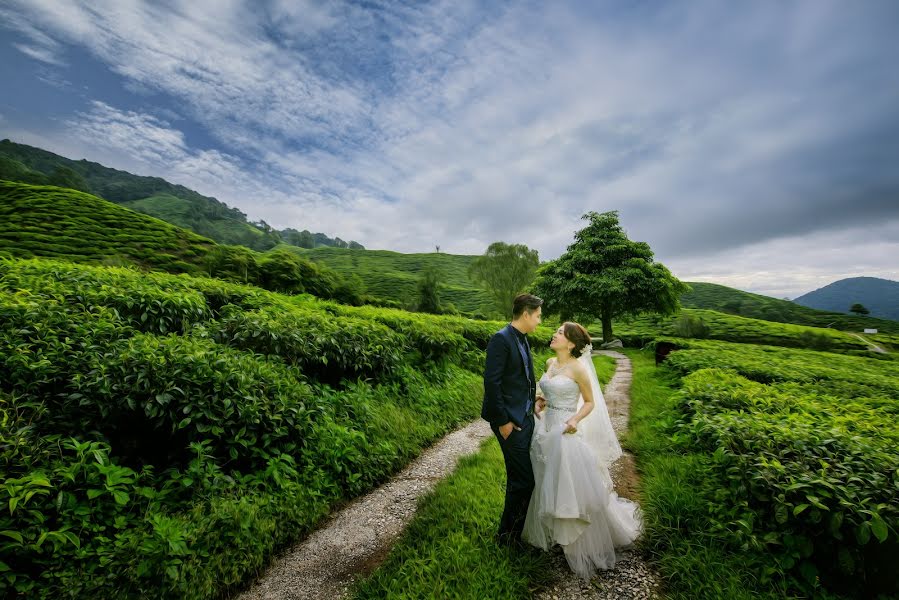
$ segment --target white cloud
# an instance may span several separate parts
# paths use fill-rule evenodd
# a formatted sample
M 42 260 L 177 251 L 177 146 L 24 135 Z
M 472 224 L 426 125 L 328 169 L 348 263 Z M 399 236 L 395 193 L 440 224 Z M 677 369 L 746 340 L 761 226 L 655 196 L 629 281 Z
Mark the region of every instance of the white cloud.
M 61 66 L 65 64 L 62 60 L 58 58 L 53 49 L 34 45 L 20 44 L 13 44 L 13 46 L 26 55 L 36 60 L 53 65 Z

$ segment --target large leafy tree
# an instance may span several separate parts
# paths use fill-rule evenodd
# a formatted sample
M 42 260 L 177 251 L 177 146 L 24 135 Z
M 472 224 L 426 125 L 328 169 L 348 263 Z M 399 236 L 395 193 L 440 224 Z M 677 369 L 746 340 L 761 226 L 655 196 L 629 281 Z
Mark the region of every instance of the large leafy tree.
M 589 224 L 576 233 L 574 242 L 560 258 L 539 268 L 533 292 L 544 299 L 545 312 L 559 315 L 564 321 L 574 318 L 589 320 L 597 318 L 602 322 L 603 338 L 607 342 L 613 339 L 612 320 L 627 315 L 646 313 L 671 314 L 679 308 L 679 296 L 691 289 L 673 276 L 665 266 L 653 260 L 653 253 L 647 243 L 630 241 L 619 223 L 617 210 L 603 213 L 589 212 L 582 217 Z
M 538 252 L 520 244 L 507 244 L 503 242 L 494 242 L 488 248 L 485 254 L 474 260 L 469 268 L 469 276 L 482 285 L 487 290 L 500 314 L 510 316 L 514 298 L 525 290 L 533 282 L 539 263 Z

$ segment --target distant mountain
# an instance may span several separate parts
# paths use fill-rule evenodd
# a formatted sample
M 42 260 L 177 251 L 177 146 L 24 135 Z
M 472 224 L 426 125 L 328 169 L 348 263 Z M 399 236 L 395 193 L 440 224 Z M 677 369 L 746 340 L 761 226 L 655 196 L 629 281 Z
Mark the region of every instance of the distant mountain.
M 848 313 L 851 306 L 857 303 L 861 304 L 870 311 L 870 316 L 899 321 L 899 282 L 873 277 L 854 277 L 840 280 L 796 298 L 794 302 L 801 305 L 822 310 L 826 310 L 843 313 Z
M 265 251 L 281 243 L 308 248 L 323 246 L 363 248 L 358 243 L 329 238 L 326 234 L 291 229 L 275 230 L 263 221 L 256 223 L 247 221 L 246 214 L 211 197 L 207 197 L 183 186 L 172 184 L 161 178 L 140 176 L 84 160 L 72 160 L 38 148 L 12 142 L 8 139 L 0 141 L 0 179 L 39 185 L 52 185 L 87 192 L 202 235 L 222 244 L 245 246 L 255 250 Z
M 794 302 L 746 292 L 718 284 L 698 282 L 687 282 L 693 290 L 681 297 L 681 304 L 686 308 L 708 309 L 740 316 L 770 321 L 820 327 L 827 327 L 847 331 L 861 331 L 865 328 L 878 328 L 881 332 L 899 333 L 899 323 L 883 319 L 850 315 L 840 312 L 823 311 L 798 304 Z

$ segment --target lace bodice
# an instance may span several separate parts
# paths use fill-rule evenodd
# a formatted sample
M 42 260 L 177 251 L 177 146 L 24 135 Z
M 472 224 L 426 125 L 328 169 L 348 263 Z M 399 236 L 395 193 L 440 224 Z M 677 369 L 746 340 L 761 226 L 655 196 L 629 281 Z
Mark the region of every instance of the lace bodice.
M 546 409 L 569 413 L 576 412 L 580 394 L 580 390 L 577 382 L 565 375 L 557 375 L 552 378 L 545 374 L 540 380 L 539 384 L 547 403 Z

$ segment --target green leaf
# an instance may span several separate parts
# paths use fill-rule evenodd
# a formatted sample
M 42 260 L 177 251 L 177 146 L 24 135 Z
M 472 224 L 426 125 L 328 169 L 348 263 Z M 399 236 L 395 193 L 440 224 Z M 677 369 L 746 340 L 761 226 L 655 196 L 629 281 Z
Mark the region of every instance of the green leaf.
M 861 524 L 856 531 L 856 539 L 860 545 L 865 545 L 869 541 L 871 532 L 871 527 L 870 522 L 866 521 L 861 523 Z
M 0 531 L 0 535 L 6 536 L 19 542 L 20 544 L 24 542 L 23 536 L 19 533 L 15 531 L 9 530 Z
M 114 490 L 113 495 L 115 500 L 118 504 L 123 505 L 127 504 L 129 500 L 129 495 L 125 492 L 121 490 Z
M 879 515 L 875 514 L 875 518 L 870 523 L 871 530 L 879 542 L 883 542 L 887 539 L 888 533 L 888 529 L 886 524 Z
M 800 514 L 810 506 L 809 504 L 800 504 L 795 507 L 794 506 L 793 512 L 794 516 L 798 516 Z
M 98 497 L 103 494 L 106 490 L 98 489 L 89 489 L 87 492 L 88 499 L 94 499 Z

